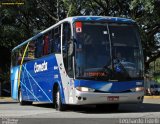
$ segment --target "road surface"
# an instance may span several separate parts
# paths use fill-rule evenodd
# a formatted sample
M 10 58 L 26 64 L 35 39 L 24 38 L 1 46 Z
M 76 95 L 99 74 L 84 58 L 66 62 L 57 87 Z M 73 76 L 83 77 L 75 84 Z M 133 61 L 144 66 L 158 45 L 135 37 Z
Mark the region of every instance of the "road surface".
M 40 103 L 42 104 L 34 103 L 33 105 L 27 106 L 20 106 L 19 103 L 13 101 L 9 101 L 1 99 L 0 102 L 0 118 L 2 119 L 1 123 L 6 124 L 2 122 L 9 121 L 17 121 L 15 120 L 5 120 L 8 119 L 18 119 L 19 122 L 23 121 L 22 122 L 27 124 L 29 121 L 40 124 L 40 122 L 43 123 L 47 123 L 45 124 L 55 121 L 53 122 L 58 123 L 60 121 L 65 122 L 65 124 L 70 124 L 74 122 L 75 119 L 76 123 L 82 123 L 83 121 L 87 122 L 87 124 L 101 123 L 106 122 L 115 123 L 119 123 L 119 124 L 124 122 L 126 123 L 128 121 L 121 120 L 125 118 L 130 119 L 128 118 L 141 119 L 147 118 L 150 119 L 155 119 L 157 120 L 152 120 L 156 123 L 160 123 L 160 120 L 157 118 L 160 118 L 160 99 L 144 99 L 144 100 L 143 104 L 123 104 L 119 106 L 119 110 L 117 111 L 99 110 L 94 106 L 70 106 L 68 110 L 64 112 L 60 112 L 55 110 L 52 105 L 53 104 L 48 104 Z M 145 119 L 145 123 L 149 123 L 150 121 L 151 120 L 146 120 Z M 138 120 L 140 121 L 144 121 L 144 120 Z

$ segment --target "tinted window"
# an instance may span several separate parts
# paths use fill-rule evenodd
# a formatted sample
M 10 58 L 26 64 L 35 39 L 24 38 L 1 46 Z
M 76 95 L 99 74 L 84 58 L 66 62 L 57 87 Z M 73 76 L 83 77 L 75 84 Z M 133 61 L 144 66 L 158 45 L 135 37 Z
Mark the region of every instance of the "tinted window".
M 71 77 L 73 77 L 73 63 L 72 59 L 73 53 L 73 41 L 71 39 L 71 31 L 70 24 L 68 23 L 64 23 L 63 26 L 63 38 L 62 42 L 63 56 L 64 65 L 68 75 Z
M 59 26 L 55 28 L 52 30 L 52 46 L 51 51 L 55 52 L 56 53 L 60 53 L 61 51 L 61 26 Z
M 43 54 L 43 39 L 44 38 L 40 37 L 35 41 L 36 46 L 35 49 L 35 57 L 38 58 L 42 56 Z
M 30 60 L 35 59 L 35 47 L 36 49 L 35 44 L 36 42 L 35 41 L 31 41 L 29 44 L 27 49 L 25 55 L 23 62 L 29 61 Z

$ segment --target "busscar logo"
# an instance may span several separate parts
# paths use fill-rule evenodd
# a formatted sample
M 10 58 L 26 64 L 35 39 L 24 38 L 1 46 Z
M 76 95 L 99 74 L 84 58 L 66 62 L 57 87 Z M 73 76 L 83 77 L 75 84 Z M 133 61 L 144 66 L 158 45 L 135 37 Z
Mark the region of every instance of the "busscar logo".
M 35 62 L 34 67 L 34 72 L 36 73 L 46 71 L 48 70 L 48 62 L 46 62 L 44 61 L 43 63 L 39 64 L 36 63 L 38 62 Z
M 16 5 L 14 6 L 18 5 L 16 6 L 23 5 L 25 4 L 23 0 L 2 0 L 1 2 L 0 0 L 0 5 L 9 6 L 13 6 Z

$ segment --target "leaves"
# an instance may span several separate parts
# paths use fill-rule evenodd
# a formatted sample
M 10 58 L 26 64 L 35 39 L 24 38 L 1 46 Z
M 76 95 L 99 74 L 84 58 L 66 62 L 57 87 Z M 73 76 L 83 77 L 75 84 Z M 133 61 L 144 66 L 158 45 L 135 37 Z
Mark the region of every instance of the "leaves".
M 54 24 L 58 21 L 70 16 L 91 15 L 114 16 L 131 18 L 135 20 L 139 26 L 142 39 L 143 49 L 144 47 L 145 58 L 146 66 L 152 61 L 153 61 L 158 57 L 160 53 L 159 49 L 160 45 L 159 44 L 160 22 L 160 1 L 156 0 L 46 0 L 48 1 L 42 0 L 24 0 L 25 4 L 20 6 L 1 6 L 0 9 L 1 13 L 0 14 L 0 37 L 1 41 L 0 46 L 6 46 L 11 49 L 12 48 L 35 34 L 39 31 L 43 30 L 50 26 Z M 149 56 L 149 60 L 146 59 Z

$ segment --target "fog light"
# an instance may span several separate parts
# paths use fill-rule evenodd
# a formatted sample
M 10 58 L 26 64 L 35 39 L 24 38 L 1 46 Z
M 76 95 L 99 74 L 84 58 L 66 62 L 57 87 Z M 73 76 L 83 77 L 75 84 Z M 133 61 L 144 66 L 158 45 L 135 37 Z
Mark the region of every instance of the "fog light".
M 144 91 L 144 87 L 136 87 L 136 91 L 138 92 L 139 91 Z
M 86 100 L 86 97 L 83 97 L 83 100 Z
M 130 89 L 132 92 L 144 91 L 144 87 L 138 87 Z
M 78 100 L 81 100 L 81 97 L 79 95 Z

